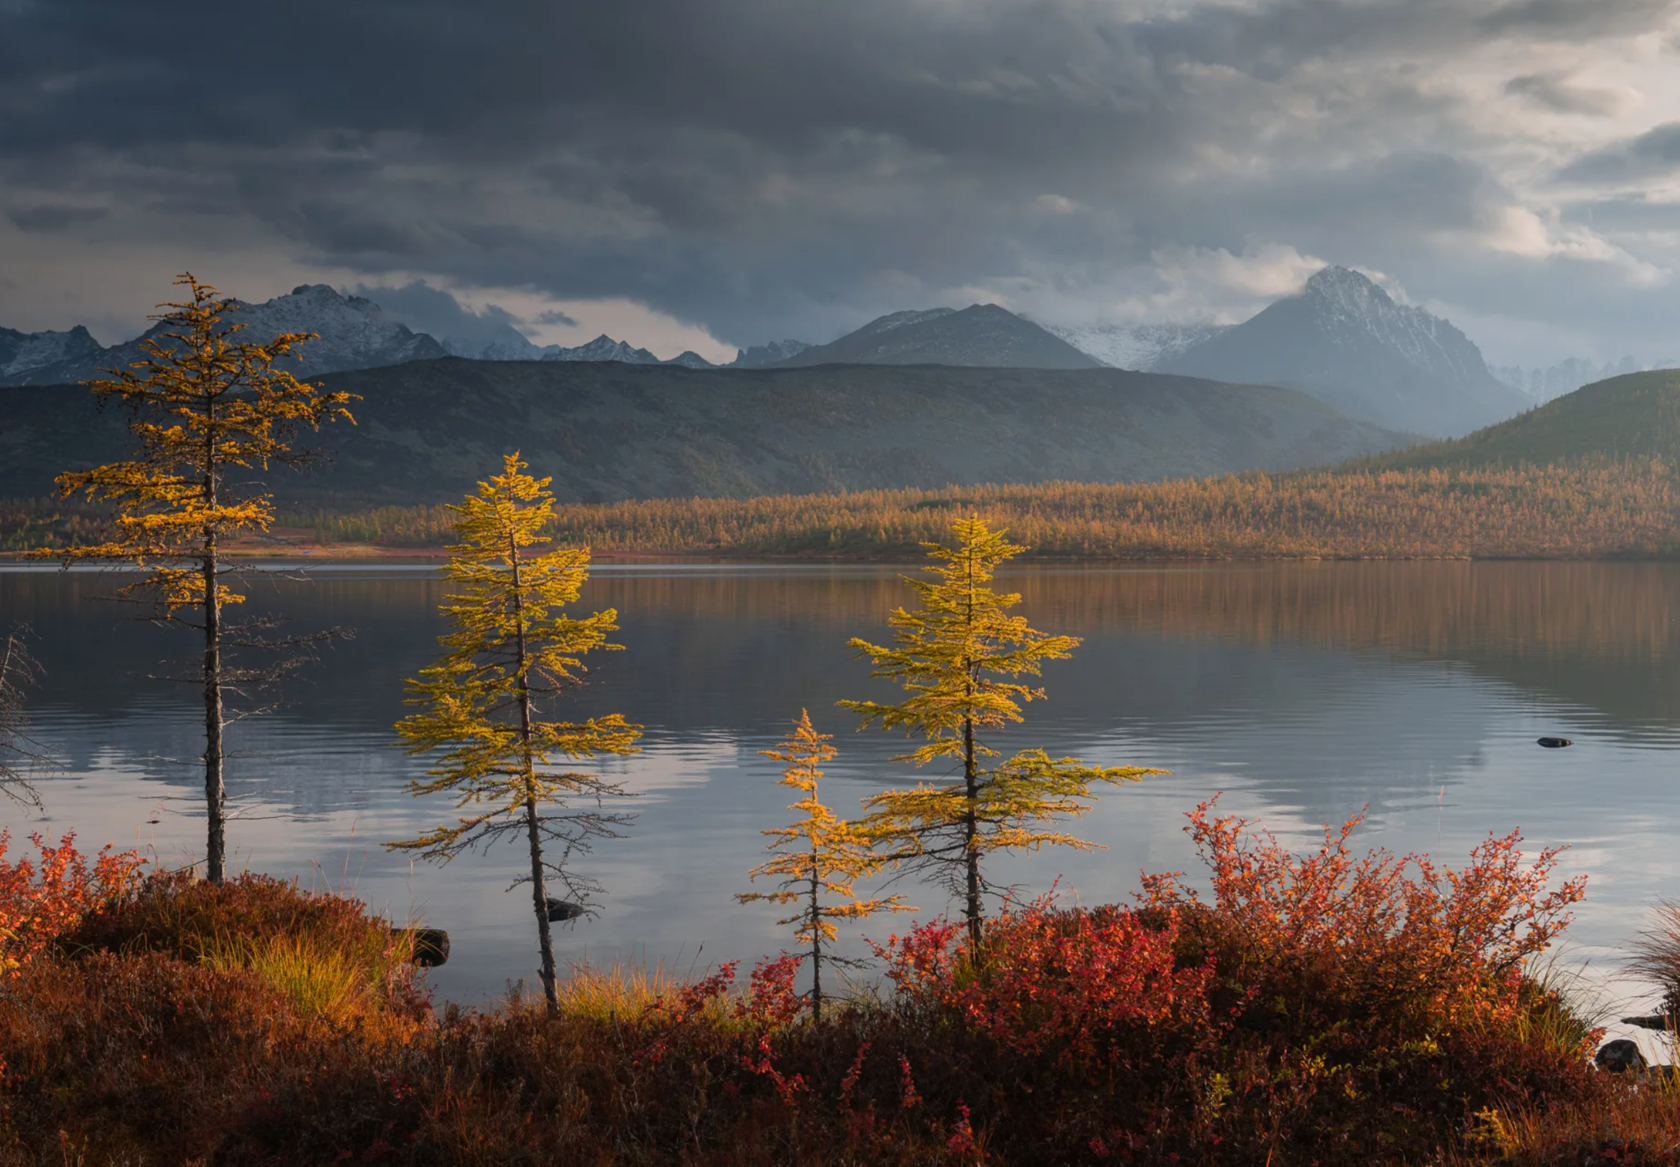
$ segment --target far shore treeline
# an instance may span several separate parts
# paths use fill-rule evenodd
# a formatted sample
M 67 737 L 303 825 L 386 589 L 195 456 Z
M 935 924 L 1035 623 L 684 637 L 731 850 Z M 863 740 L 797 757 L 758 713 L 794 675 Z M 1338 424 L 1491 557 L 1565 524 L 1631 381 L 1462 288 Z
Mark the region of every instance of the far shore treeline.
M 1237 559 L 1672 558 L 1680 554 L 1680 467 L 1657 458 L 1605 456 L 1549 465 L 1404 468 L 1356 467 L 1137 484 L 988 485 L 752 498 L 693 498 L 557 505 L 547 537 L 590 546 L 598 553 L 865 558 L 916 558 L 921 544 L 941 538 L 955 516 L 974 514 L 1030 546 L 1028 557 L 1091 559 Z M 439 554 L 452 538 L 452 513 L 442 504 L 278 513 L 271 536 L 241 549 L 271 555 L 291 552 Z M 98 508 L 41 500 L 0 500 L 0 552 L 71 546 L 101 538 L 102 514 Z

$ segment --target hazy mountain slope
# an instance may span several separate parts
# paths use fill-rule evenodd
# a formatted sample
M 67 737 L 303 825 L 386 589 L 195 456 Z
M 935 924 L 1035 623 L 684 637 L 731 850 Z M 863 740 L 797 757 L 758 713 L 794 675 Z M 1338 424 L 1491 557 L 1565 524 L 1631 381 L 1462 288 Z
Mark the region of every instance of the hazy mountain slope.
M 973 306 L 959 311 L 944 308 L 918 312 L 904 312 L 882 317 L 829 344 L 809 348 L 770 367 L 784 368 L 836 364 L 940 365 L 1001 368 L 1080 369 L 1101 367 L 1101 362 L 1085 354 L 1043 328 L 1000 307 L 990 304 Z
M 780 340 L 737 350 L 737 358 L 727 367 L 740 368 L 757 368 L 789 359 L 813 347 L 810 343 L 793 339 Z
M 1346 418 L 1303 393 L 1266 387 L 1236 387 L 1176 377 L 1101 370 L 1053 372 L 923 366 L 756 370 L 708 370 L 586 362 L 481 362 L 447 359 L 327 376 L 326 385 L 359 394 L 356 427 L 336 426 L 317 439 L 336 460 L 305 479 L 280 471 L 270 479 L 288 498 L 368 501 L 447 501 L 458 497 L 516 447 L 569 500 L 746 495 L 862 488 L 1056 480 L 1123 481 L 1212 474 L 1251 468 L 1284 469 L 1393 448 L 1402 437 Z M 110 459 L 124 446 L 119 413 L 96 411 L 85 389 L 0 389 L 0 496 L 44 495 L 56 473 Z
M 1672 467 L 1680 466 L 1680 370 L 1670 369 L 1628 374 L 1591 384 L 1520 415 L 1457 440 L 1419 446 L 1375 459 L 1377 465 L 1395 468 L 1533 464 L 1542 465 L 1592 457 L 1645 457 L 1661 459 Z
M 1523 394 L 1493 378 L 1475 344 L 1453 325 L 1418 308 L 1398 304 L 1365 276 L 1345 268 L 1329 267 L 1312 276 L 1303 293 L 1276 302 L 1245 323 L 1229 329 L 1159 365 L 1157 371 L 1229 381 L 1286 385 L 1309 392 L 1349 415 L 1388 427 L 1438 436 L 1456 436 L 1514 415 L 1529 403 Z
M 1090 325 L 1082 326 L 1044 325 L 1047 330 L 1098 361 L 1111 367 L 1140 371 L 1152 371 L 1184 352 L 1226 331 L 1231 326 L 1211 324 L 1149 324 L 1145 325 Z

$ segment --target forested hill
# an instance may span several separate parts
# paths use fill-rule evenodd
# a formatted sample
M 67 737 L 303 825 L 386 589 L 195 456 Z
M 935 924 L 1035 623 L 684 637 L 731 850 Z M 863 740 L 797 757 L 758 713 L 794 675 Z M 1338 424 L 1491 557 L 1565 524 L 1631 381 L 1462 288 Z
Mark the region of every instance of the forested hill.
M 1590 384 L 1511 419 L 1454 440 L 1412 447 L 1369 460 L 1371 467 L 1401 469 L 1442 467 L 1453 468 L 1558 464 L 1590 459 L 1656 458 L 1672 467 L 1680 467 L 1680 370 L 1670 369 L 1629 374 Z
M 315 439 L 334 459 L 305 477 L 279 470 L 270 479 L 283 500 L 337 504 L 452 501 L 497 467 L 502 453 L 518 447 L 539 475 L 553 475 L 557 497 L 575 502 L 687 496 L 717 497 L 988 482 L 1137 481 L 1322 464 L 1396 447 L 1404 436 L 1351 420 L 1301 392 L 1110 369 L 1049 371 L 987 368 L 853 366 L 760 370 L 706 370 L 610 363 L 497 362 L 450 359 L 329 375 L 321 383 L 359 395 L 356 427 L 334 426 Z M 0 496 L 42 496 L 58 472 L 116 458 L 126 446 L 120 409 L 98 410 L 85 388 L 67 386 L 0 389 Z

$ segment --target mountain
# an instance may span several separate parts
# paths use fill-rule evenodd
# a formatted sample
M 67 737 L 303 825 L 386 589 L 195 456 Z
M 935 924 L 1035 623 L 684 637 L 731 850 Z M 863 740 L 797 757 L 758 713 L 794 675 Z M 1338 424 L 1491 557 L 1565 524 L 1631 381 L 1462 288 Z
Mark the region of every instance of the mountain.
M 1625 375 L 1594 383 L 1505 421 L 1456 440 L 1418 446 L 1372 460 L 1375 465 L 1386 468 L 1473 467 L 1491 465 L 1543 465 L 1598 458 L 1656 458 L 1673 468 L 1680 467 L 1680 369 L 1667 369 Z
M 1496 367 L 1491 370 L 1498 379 L 1526 394 L 1535 402 L 1546 402 L 1589 384 L 1614 377 L 1651 369 L 1671 368 L 1680 363 L 1674 359 L 1660 360 L 1648 365 L 1630 356 L 1625 356 L 1619 363 L 1605 362 L 1601 365 L 1584 358 L 1570 358 L 1545 368 L 1525 368 L 1517 366 Z
M 265 343 L 284 332 L 317 332 L 320 338 L 299 347 L 296 358 L 281 363 L 297 376 L 314 377 L 326 372 L 388 365 L 448 355 L 434 338 L 386 319 L 378 305 L 362 297 L 345 296 L 325 285 L 302 285 L 289 294 L 255 305 L 241 303 L 224 317 L 224 322 L 244 324 L 237 338 Z M 35 335 L 77 338 L 63 358 L 16 372 L 0 371 L 0 384 L 39 385 L 72 383 L 103 376 L 102 369 L 122 367 L 146 358 L 139 341 L 160 336 L 166 327 L 161 321 L 135 340 L 105 348 L 80 342 L 93 340 L 81 327 L 67 333 Z
M 837 364 L 917 365 L 924 364 L 999 368 L 1084 369 L 1100 367 L 1101 363 L 1034 323 L 995 305 L 974 305 L 960 311 L 947 308 L 896 313 L 879 318 L 829 344 L 809 348 L 769 367 L 782 368 Z
M 1157 371 L 1243 383 L 1266 383 L 1302 389 L 1354 417 L 1391 428 L 1438 436 L 1457 436 L 1511 416 L 1530 403 L 1527 398 L 1491 375 L 1478 348 L 1452 324 L 1419 308 L 1398 304 L 1363 274 L 1343 267 L 1327 267 L 1310 278 L 1303 293 L 1279 300 L 1243 324 L 1228 329 L 1155 366 Z
M 69 330 L 26 333 L 0 327 L 0 384 L 21 384 L 38 371 L 73 362 L 91 359 L 104 351 L 84 326 L 79 325 Z
M 1203 323 L 1199 324 L 1099 325 L 1073 326 L 1045 324 L 1045 329 L 1107 366 L 1138 371 L 1151 371 L 1191 348 L 1213 338 L 1230 326 Z
M 788 339 L 749 347 L 743 350 L 738 349 L 736 359 L 727 367 L 738 368 L 755 368 L 786 360 L 812 348 L 811 344 L 803 341 Z
M 864 488 L 1058 480 L 1129 481 L 1320 464 L 1395 447 L 1403 436 L 1348 419 L 1303 393 L 1270 387 L 1237 387 L 1180 377 L 1101 369 L 1057 371 L 926 366 L 840 366 L 739 370 L 597 362 L 487 362 L 450 358 L 329 375 L 324 385 L 358 394 L 355 426 L 334 426 L 313 439 L 335 459 L 306 476 L 272 474 L 268 480 L 290 505 L 456 500 L 516 448 L 568 500 L 801 493 Z M 100 411 L 86 390 L 0 388 L 0 497 L 46 495 L 55 474 L 112 460 L 127 446 L 119 411 Z

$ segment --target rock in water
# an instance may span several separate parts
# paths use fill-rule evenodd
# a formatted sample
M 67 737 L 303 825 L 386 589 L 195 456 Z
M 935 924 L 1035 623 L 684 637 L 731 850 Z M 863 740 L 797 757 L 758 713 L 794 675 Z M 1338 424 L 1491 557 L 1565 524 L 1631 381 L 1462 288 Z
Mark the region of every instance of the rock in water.
M 392 935 L 411 939 L 412 946 L 412 963 L 419 967 L 428 968 L 441 966 L 447 962 L 450 950 L 449 934 L 442 929 L 424 928 L 392 928 Z
M 552 897 L 546 897 L 547 918 L 551 922 L 566 922 L 580 917 L 585 914 L 585 909 L 581 906 L 574 903 L 558 900 Z
M 1674 1029 L 1677 1023 L 1675 1019 L 1663 1013 L 1654 1015 L 1622 1018 L 1622 1023 L 1646 1029 L 1662 1031 Z
M 1550 736 L 1543 736 L 1537 739 L 1537 743 L 1542 747 L 1551 749 L 1562 748 L 1572 745 L 1572 740 L 1566 738 Z
M 1639 1073 L 1645 1069 L 1647 1062 L 1636 1043 L 1628 1039 L 1618 1039 L 1605 1043 L 1597 1052 L 1594 1061 L 1599 1068 L 1610 1073 Z

